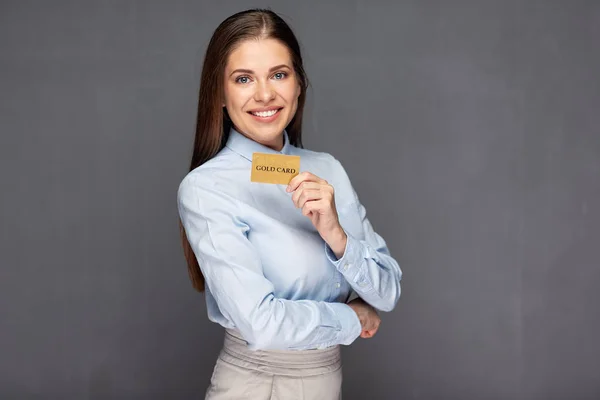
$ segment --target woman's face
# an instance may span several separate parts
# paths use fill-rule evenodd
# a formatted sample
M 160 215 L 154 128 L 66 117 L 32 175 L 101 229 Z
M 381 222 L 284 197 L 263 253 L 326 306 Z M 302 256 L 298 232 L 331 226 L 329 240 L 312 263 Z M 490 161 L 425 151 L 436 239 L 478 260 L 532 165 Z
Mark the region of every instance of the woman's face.
M 279 41 L 272 39 L 244 40 L 230 55 L 225 69 L 224 80 L 224 104 L 236 130 L 248 137 L 267 146 L 279 151 L 283 145 L 283 131 L 295 115 L 301 90 L 299 82 L 294 71 L 288 48 Z

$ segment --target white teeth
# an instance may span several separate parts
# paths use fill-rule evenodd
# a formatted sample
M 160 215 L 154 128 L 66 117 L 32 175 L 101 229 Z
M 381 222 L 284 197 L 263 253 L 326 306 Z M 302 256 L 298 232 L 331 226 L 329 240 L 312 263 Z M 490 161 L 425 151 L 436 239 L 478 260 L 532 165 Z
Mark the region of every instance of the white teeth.
M 258 112 L 252 112 L 253 115 L 261 117 L 269 117 L 274 115 L 278 110 L 270 110 L 272 111 Z

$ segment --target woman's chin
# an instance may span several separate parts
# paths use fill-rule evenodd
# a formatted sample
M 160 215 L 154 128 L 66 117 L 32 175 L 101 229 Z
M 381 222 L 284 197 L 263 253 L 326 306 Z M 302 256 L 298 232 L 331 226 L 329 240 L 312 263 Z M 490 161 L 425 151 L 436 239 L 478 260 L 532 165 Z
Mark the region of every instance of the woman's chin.
M 285 126 L 281 124 L 275 124 L 268 126 L 257 126 L 252 124 L 251 136 L 257 139 L 254 140 L 264 143 L 279 143 Z

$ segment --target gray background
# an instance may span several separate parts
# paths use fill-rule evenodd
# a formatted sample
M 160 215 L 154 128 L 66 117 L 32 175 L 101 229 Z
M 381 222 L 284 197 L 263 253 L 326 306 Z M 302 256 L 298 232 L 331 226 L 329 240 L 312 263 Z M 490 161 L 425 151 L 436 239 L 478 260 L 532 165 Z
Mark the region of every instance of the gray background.
M 254 6 L 271 6 L 288 20 L 301 41 L 311 82 L 305 126 L 305 147 L 332 153 L 344 163 L 377 231 L 382 234 L 403 269 L 403 295 L 395 311 L 382 314 L 383 325 L 375 338 L 344 347 L 344 399 L 600 399 L 600 115 L 600 1 L 281 1 L 268 3 L 192 1 L 1 1 L 0 6 L 0 219 L 0 398 L 126 399 L 201 399 L 222 343 L 223 329 L 207 320 L 203 296 L 192 291 L 178 238 L 176 190 L 190 160 L 202 57 L 212 31 L 227 15 Z

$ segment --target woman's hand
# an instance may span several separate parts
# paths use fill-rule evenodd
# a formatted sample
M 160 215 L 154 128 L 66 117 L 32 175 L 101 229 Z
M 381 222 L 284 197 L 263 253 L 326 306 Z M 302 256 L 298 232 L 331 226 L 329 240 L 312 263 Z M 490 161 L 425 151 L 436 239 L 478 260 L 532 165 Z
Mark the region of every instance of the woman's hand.
M 360 298 L 356 298 L 347 304 L 356 312 L 361 323 L 362 331 L 359 337 L 366 338 L 370 338 L 374 336 L 378 330 L 381 320 L 376 310 L 370 305 L 365 302 Z
M 286 189 L 287 192 L 293 192 L 292 199 L 296 207 L 302 209 L 303 215 L 308 216 L 320 235 L 339 259 L 343 255 L 346 245 L 347 237 L 339 222 L 334 196 L 334 188 L 325 180 L 309 172 L 302 172 L 293 178 Z

